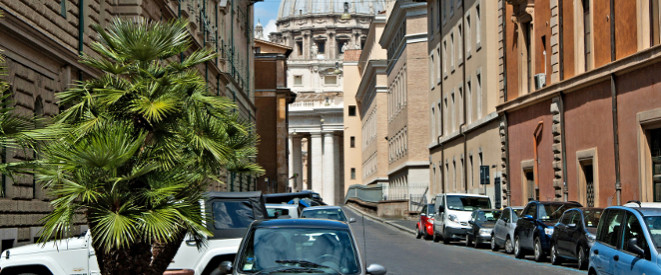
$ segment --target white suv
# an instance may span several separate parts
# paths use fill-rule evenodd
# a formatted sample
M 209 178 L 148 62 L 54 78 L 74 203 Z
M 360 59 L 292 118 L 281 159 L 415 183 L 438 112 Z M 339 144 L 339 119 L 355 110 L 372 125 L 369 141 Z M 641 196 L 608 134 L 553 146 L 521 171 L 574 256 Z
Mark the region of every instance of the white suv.
M 471 228 L 468 222 L 471 218 L 471 214 L 474 210 L 481 209 L 491 209 L 491 203 L 489 197 L 481 195 L 458 193 L 447 193 L 445 194 L 438 194 L 435 199 L 436 214 L 434 224 L 434 234 L 433 239 L 435 243 L 441 240 L 446 244 L 453 240 L 461 240 L 465 238 L 467 230 Z

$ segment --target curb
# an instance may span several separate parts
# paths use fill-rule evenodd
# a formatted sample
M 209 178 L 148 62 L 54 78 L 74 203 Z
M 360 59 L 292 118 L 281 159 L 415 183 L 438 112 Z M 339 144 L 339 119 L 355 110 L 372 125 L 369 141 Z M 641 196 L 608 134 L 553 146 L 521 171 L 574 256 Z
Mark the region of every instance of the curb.
M 345 204 L 344 206 L 351 209 L 351 210 L 361 214 L 369 219 L 385 224 L 410 234 L 415 235 L 416 233 L 415 229 L 411 229 L 406 227 L 386 220 L 379 217 L 374 216 L 359 209 L 351 205 L 347 205 Z

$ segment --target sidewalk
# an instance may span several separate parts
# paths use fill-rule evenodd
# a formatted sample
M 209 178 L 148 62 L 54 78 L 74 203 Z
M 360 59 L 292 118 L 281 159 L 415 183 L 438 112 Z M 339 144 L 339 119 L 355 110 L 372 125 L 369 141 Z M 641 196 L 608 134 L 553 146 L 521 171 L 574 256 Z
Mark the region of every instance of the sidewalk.
M 417 231 L 415 230 L 417 221 L 412 220 L 396 219 L 391 219 L 381 218 L 369 213 L 365 212 L 358 208 L 351 205 L 343 205 L 346 207 L 357 213 L 363 215 L 367 218 L 387 225 L 391 226 L 404 232 L 415 235 Z

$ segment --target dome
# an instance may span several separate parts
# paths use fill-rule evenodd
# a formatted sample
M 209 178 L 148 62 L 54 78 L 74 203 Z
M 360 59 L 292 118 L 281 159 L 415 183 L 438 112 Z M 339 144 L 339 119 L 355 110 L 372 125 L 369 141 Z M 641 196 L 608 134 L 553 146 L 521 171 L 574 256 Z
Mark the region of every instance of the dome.
M 386 0 L 282 0 L 279 7 L 278 19 L 283 19 L 291 17 L 298 17 L 318 15 L 327 15 L 332 14 L 341 15 L 344 11 L 344 4 L 345 2 L 349 4 L 349 13 L 353 15 L 374 15 L 375 13 L 386 9 Z

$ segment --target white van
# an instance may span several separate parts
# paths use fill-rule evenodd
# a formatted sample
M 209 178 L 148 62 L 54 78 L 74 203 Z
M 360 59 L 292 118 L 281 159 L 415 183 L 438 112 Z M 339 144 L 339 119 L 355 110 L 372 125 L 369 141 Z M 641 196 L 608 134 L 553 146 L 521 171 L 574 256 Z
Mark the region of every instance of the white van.
M 466 233 L 471 227 L 468 222 L 473 211 L 479 209 L 490 209 L 492 205 L 488 196 L 460 193 L 446 193 L 436 195 L 435 199 L 436 217 L 434 224 L 434 234 L 433 239 L 435 243 L 441 240 L 446 244 L 453 240 L 460 240 L 465 239 Z

